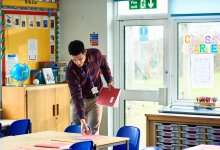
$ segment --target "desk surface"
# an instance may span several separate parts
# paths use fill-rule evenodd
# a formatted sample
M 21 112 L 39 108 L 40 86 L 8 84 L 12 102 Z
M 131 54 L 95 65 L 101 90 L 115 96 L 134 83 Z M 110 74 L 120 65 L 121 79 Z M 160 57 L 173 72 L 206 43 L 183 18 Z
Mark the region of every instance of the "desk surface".
M 80 134 L 71 133 L 52 131 L 43 131 L 45 132 L 40 132 L 23 135 L 17 136 L 10 136 L 2 138 L 0 138 L 0 149 L 3 150 L 15 150 L 19 148 L 25 148 L 38 149 L 38 150 L 42 149 L 46 149 L 55 150 L 51 148 L 37 148 L 33 146 L 36 144 L 40 144 L 38 143 L 46 142 L 50 141 L 55 140 L 63 141 L 65 143 L 72 144 L 77 142 L 80 141 L 75 139 L 75 138 L 81 136 Z M 93 141 L 95 145 L 95 148 L 107 147 L 111 145 L 111 146 L 121 144 L 128 144 L 129 139 L 128 138 L 114 137 L 102 136 L 104 137 L 99 139 L 93 140 Z
M 184 150 L 220 150 L 220 146 L 216 145 L 202 145 L 204 144 L 196 146 L 186 149 Z

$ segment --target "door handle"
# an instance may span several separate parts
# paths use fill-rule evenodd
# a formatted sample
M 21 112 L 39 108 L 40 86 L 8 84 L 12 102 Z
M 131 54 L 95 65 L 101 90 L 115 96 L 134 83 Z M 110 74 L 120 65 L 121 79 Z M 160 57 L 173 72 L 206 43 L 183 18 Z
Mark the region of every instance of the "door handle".
M 57 108 L 57 117 L 59 114 L 59 104 L 56 104 Z
M 55 116 L 55 105 L 52 106 L 53 112 L 53 116 Z

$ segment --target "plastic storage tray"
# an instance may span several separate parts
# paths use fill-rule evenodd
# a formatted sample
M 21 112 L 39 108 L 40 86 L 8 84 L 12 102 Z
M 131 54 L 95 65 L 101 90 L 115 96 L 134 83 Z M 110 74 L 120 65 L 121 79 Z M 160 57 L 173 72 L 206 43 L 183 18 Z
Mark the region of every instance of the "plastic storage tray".
M 182 131 L 193 132 L 202 132 L 200 133 L 204 132 L 204 126 L 188 125 L 180 125 Z
M 203 144 L 203 140 L 199 139 L 194 140 L 196 139 L 191 140 L 191 139 L 182 138 L 180 139 L 181 143 L 181 144 L 186 145 L 191 145 L 195 146 L 196 145 Z
M 206 136 L 208 140 L 219 140 L 220 142 L 220 134 L 214 135 L 216 134 L 208 133 L 207 132 Z
M 205 127 L 207 133 L 211 133 L 220 134 L 220 128 L 216 127 Z
M 181 137 L 183 138 L 196 139 L 203 139 L 204 138 L 204 134 L 202 133 L 191 133 L 185 132 L 181 132 Z
M 206 144 L 211 145 L 219 145 L 219 140 L 206 140 Z
M 155 144 L 158 146 L 156 147 L 159 147 L 164 150 L 178 150 L 178 144 L 168 144 L 160 143 Z
M 178 138 L 167 138 L 159 136 L 157 136 L 157 142 L 162 143 L 176 144 L 178 144 Z
M 157 136 L 170 137 L 178 137 L 178 131 L 169 131 L 157 130 Z
M 178 131 L 178 125 L 177 124 L 163 123 L 156 123 L 156 129 L 159 130 L 165 130 L 174 131 L 172 130 Z

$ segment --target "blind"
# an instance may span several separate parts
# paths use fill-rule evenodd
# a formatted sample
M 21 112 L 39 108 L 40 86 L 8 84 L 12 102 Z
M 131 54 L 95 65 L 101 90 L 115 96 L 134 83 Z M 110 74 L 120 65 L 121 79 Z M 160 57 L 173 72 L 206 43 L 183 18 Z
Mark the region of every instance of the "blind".
M 206 14 L 220 14 L 220 0 L 205 0 L 207 1 L 199 0 L 170 0 L 170 10 L 171 16 L 185 15 Z

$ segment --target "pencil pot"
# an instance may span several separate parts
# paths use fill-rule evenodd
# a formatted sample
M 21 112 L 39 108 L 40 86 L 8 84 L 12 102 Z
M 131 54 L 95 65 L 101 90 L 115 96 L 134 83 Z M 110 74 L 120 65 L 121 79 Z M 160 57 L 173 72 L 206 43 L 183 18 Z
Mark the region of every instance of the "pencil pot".
M 31 82 L 32 84 L 34 79 L 38 79 L 39 80 L 39 84 L 45 84 L 45 82 L 42 71 L 40 70 L 31 70 Z

